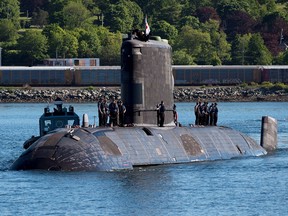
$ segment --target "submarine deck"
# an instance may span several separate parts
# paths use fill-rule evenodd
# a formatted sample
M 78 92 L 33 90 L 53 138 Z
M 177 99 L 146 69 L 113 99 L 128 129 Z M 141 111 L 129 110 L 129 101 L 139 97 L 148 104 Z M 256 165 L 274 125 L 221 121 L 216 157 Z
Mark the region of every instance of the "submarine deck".
M 108 171 L 126 169 L 132 169 L 136 166 L 158 165 L 165 164 L 187 163 L 201 161 L 228 159 L 241 157 L 257 156 L 267 154 L 266 150 L 256 143 L 255 141 L 243 134 L 230 128 L 217 126 L 193 127 L 173 127 L 167 126 L 163 127 L 136 126 L 132 127 L 105 127 L 68 129 L 64 128 L 58 129 L 42 137 L 30 146 L 20 157 L 14 164 L 13 169 L 38 169 L 55 170 L 76 171 L 87 170 Z

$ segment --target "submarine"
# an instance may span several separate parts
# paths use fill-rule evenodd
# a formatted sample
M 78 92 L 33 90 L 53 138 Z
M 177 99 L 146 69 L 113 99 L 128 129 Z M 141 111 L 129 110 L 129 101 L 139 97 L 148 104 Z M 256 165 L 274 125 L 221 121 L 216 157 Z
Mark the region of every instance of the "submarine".
M 11 170 L 32 170 L 36 169 L 62 171 L 106 171 L 131 170 L 136 167 L 157 165 L 187 163 L 231 159 L 265 155 L 277 148 L 277 121 L 269 116 L 262 116 L 261 138 L 260 144 L 246 135 L 231 128 L 220 126 L 210 126 L 194 125 L 180 126 L 174 124 L 172 108 L 174 104 L 173 92 L 174 84 L 172 69 L 171 46 L 164 40 L 157 38 L 144 40 L 130 36 L 122 42 L 121 51 L 121 99 L 126 106 L 125 121 L 125 127 L 113 126 L 99 126 L 89 125 L 88 115 L 83 114 L 82 125 L 78 115 L 72 106 L 64 108 L 61 99 L 55 100 L 55 108 L 51 111 L 49 107 L 44 108 L 44 112 L 39 120 L 39 136 L 33 136 L 24 143 L 25 150 L 11 166 Z M 157 112 L 155 107 L 160 101 L 164 101 L 166 107 L 164 127 L 159 127 L 157 123 Z

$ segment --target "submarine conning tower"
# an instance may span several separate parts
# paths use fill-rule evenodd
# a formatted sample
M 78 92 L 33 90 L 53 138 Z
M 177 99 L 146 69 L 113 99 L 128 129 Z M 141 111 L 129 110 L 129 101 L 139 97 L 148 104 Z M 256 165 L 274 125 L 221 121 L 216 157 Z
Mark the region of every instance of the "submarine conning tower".
M 157 116 L 156 105 L 163 101 L 166 108 L 164 125 L 173 122 L 172 108 L 174 103 L 173 95 L 174 83 L 171 64 L 172 60 L 171 56 L 172 50 L 171 46 L 166 42 L 154 40 L 143 41 L 136 39 L 128 39 L 123 41 L 121 49 L 121 97 L 125 104 L 127 110 L 126 113 L 126 120 L 128 124 L 157 124 Z

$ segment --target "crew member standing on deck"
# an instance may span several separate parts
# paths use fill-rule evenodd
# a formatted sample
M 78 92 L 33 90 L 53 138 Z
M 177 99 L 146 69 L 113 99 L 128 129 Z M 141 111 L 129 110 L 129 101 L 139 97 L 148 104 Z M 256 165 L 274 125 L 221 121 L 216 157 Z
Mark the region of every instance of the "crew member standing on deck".
M 161 101 L 159 109 L 160 119 L 160 127 L 164 127 L 165 117 L 165 113 L 166 109 L 163 101 Z
M 105 126 L 107 125 L 108 118 L 109 114 L 109 110 L 107 102 L 105 98 L 104 98 L 101 106 L 102 116 L 102 125 Z
M 208 125 L 209 123 L 209 111 L 208 102 L 204 102 L 202 110 L 203 116 L 202 126 L 203 125 Z
M 160 104 L 158 104 L 156 105 L 157 119 L 157 126 L 161 125 L 160 124 Z
M 103 121 L 102 123 L 103 119 L 103 114 L 101 106 L 103 105 L 103 103 L 102 105 L 103 101 L 102 97 L 101 97 L 98 102 L 98 114 L 99 126 L 103 126 Z
M 218 116 L 218 112 L 217 103 L 214 103 L 214 123 L 213 121 L 215 127 L 216 125 L 217 127 Z
M 200 123 L 201 113 L 202 115 L 201 111 L 202 112 L 201 108 L 202 108 L 200 100 L 199 102 L 197 102 L 194 108 L 195 118 L 195 125 L 199 125 Z
M 214 103 L 212 103 L 209 107 L 208 111 L 209 109 L 209 124 L 210 126 L 214 124 Z
M 125 124 L 124 120 L 125 118 L 126 108 L 122 101 L 123 100 L 119 100 L 118 102 L 119 116 L 119 125 L 120 127 L 124 127 L 124 122 Z
M 176 108 L 176 104 L 174 104 L 173 107 L 173 117 L 175 125 L 177 126 L 178 122 L 178 114 Z
M 111 127 L 116 126 L 117 126 L 117 119 L 119 110 L 118 107 L 117 103 L 114 97 L 112 97 L 111 102 L 109 105 L 109 123 Z

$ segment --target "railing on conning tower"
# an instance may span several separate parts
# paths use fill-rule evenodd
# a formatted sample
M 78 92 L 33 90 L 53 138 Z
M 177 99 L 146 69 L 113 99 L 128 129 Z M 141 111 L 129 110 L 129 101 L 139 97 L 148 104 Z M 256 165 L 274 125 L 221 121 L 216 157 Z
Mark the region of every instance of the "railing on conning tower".
M 133 110 L 133 113 L 138 113 L 138 116 L 141 116 L 141 112 L 156 112 L 159 110 L 153 109 L 145 109 L 141 110 Z M 173 112 L 173 110 L 172 109 L 166 109 L 165 112 L 166 112 L 169 111 L 167 112 L 171 111 Z

